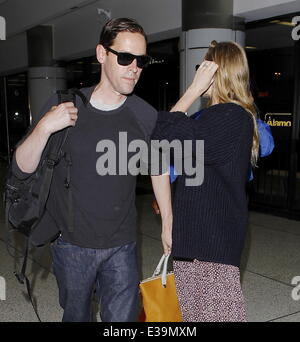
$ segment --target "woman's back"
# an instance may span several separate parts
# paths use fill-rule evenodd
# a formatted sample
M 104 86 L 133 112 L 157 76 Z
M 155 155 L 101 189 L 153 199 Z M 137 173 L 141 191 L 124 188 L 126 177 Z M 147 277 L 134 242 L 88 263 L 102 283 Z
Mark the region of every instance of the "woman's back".
M 168 140 L 178 139 L 183 142 L 188 139 L 197 140 L 204 140 L 204 182 L 199 186 L 186 186 L 187 175 L 178 176 L 176 187 L 173 208 L 173 242 L 172 253 L 176 257 L 202 260 L 235 265 L 239 265 L 244 238 L 247 226 L 247 202 L 245 190 L 250 162 L 253 132 L 253 122 L 248 112 L 240 106 L 233 103 L 225 103 L 212 106 L 204 110 L 200 118 L 196 120 L 188 118 L 179 113 L 160 112 L 158 116 L 157 128 L 154 133 L 153 140 L 162 136 Z

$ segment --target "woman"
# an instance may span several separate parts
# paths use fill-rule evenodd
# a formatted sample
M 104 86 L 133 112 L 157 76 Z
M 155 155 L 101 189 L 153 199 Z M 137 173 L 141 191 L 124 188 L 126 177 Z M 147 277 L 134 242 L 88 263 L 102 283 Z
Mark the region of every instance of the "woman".
M 173 204 L 173 218 L 170 197 L 170 186 L 168 176 L 153 177 L 154 190 L 162 216 L 162 241 L 165 253 L 172 252 L 174 260 L 173 265 L 178 295 L 184 321 L 246 321 L 245 305 L 241 289 L 239 268 L 247 227 L 247 209 L 246 186 L 250 161 L 255 167 L 259 148 L 259 140 L 256 122 L 256 113 L 249 85 L 249 72 L 247 60 L 244 50 L 237 44 L 232 42 L 213 42 L 191 85 L 172 110 L 175 113 L 159 112 L 157 124 L 152 136 L 153 140 L 204 140 L 204 180 L 201 186 L 187 186 L 186 181 L 189 177 L 184 174 L 178 177 Z M 204 110 L 198 120 L 190 119 L 183 114 L 199 95 L 209 96 L 209 106 Z M 193 159 L 198 158 L 193 153 Z

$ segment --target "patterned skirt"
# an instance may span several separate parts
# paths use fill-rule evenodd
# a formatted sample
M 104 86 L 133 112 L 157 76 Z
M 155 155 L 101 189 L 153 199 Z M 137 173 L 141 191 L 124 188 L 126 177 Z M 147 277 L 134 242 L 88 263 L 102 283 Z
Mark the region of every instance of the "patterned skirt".
M 174 261 L 173 265 L 175 277 L 176 287 L 183 318 L 184 322 L 246 322 L 246 314 L 244 300 L 241 288 L 239 268 L 234 266 L 208 262 L 204 262 L 196 260 L 192 261 Z

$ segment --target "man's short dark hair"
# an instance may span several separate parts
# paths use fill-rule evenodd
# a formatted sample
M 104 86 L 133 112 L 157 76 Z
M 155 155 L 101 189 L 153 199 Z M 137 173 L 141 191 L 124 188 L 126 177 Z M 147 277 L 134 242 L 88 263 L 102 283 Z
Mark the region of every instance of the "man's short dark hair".
M 104 25 L 104 26 L 101 32 L 100 37 L 99 44 L 103 45 L 104 47 L 108 47 L 112 46 L 116 37 L 120 32 L 124 32 L 139 33 L 143 35 L 147 42 L 147 38 L 145 33 L 141 25 L 138 24 L 136 20 L 129 18 L 115 18 L 110 20 Z

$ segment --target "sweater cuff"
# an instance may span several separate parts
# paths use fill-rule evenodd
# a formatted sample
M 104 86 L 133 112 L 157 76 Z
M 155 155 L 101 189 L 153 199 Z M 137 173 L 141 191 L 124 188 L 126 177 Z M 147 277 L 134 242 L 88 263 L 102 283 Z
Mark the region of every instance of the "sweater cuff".
M 188 118 L 186 115 L 186 113 L 180 112 L 175 112 L 161 111 L 159 112 L 158 113 L 158 122 L 165 122 L 174 123 L 176 119 Z

